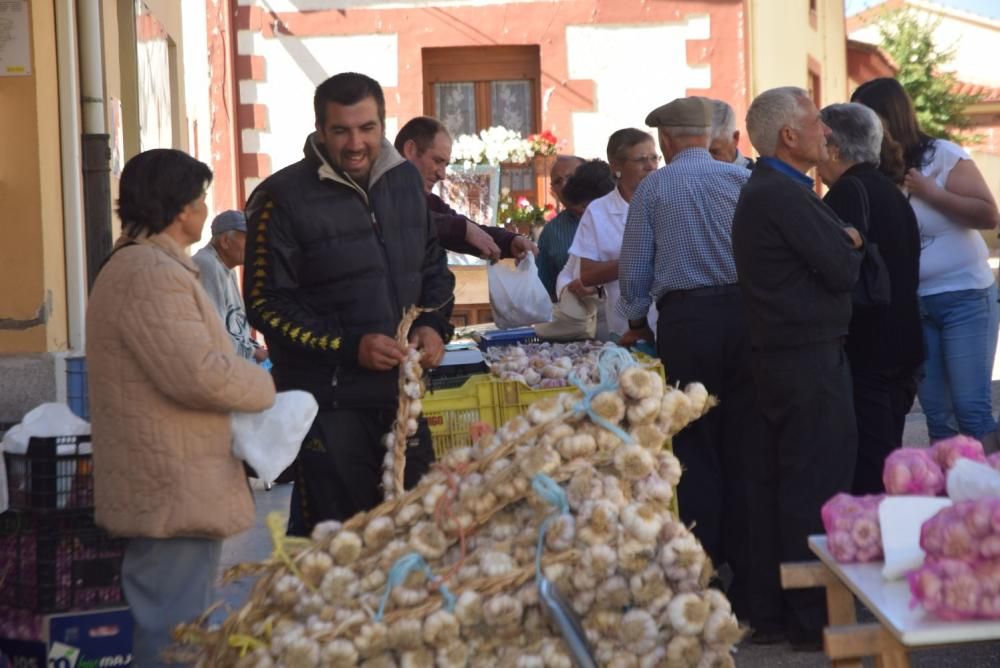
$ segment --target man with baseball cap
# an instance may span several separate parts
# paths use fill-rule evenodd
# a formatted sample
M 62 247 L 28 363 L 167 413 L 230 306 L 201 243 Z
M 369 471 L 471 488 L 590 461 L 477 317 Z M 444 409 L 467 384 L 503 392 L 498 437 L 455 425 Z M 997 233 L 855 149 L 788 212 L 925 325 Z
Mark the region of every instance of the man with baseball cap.
M 232 340 L 237 353 L 245 358 L 261 362 L 268 357 L 267 349 L 261 347 L 251 337 L 244 304 L 234 268 L 243 264 L 247 228 L 244 214 L 236 210 L 228 210 L 215 217 L 211 225 L 211 240 L 192 257 L 200 270 L 200 278 L 202 285 L 214 304 Z
M 621 338 L 621 345 L 654 338 L 646 319 L 651 304 L 656 303 L 659 314 L 656 335 L 657 352 L 672 383 L 702 382 L 721 404 L 673 438 L 673 450 L 687 471 L 677 489 L 681 517 L 685 524 L 694 523 L 694 531 L 717 566 L 728 563 L 734 577 L 728 593 L 738 616 L 746 613 L 747 560 L 744 486 L 740 476 L 743 454 L 752 451 L 758 431 L 751 376 L 749 334 L 743 313 L 730 237 L 733 214 L 742 187 L 751 173 L 744 168 L 714 160 L 709 152 L 713 108 L 710 100 L 702 97 L 679 98 L 650 112 L 645 123 L 658 129 L 660 148 L 667 164 L 642 181 L 630 202 L 619 267 L 621 294 L 618 309 L 629 321 L 629 331 Z

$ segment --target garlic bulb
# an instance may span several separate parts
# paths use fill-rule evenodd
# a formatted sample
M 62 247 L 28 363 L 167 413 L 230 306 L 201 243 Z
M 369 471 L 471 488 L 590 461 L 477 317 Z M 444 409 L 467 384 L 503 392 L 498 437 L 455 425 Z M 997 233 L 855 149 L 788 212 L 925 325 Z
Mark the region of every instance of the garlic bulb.
M 481 596 L 473 590 L 466 590 L 458 597 L 455 607 L 455 616 L 463 626 L 473 626 L 479 623 L 482 618 L 483 613 Z
M 679 634 L 693 636 L 700 634 L 705 626 L 709 612 L 709 604 L 695 593 L 684 593 L 675 595 L 666 609 L 671 627 Z
M 388 626 L 388 643 L 391 648 L 401 651 L 413 650 L 419 648 L 422 644 L 422 625 L 420 619 L 408 618 L 405 617 Z
M 460 622 L 454 614 L 445 610 L 438 610 L 430 614 L 424 622 L 423 631 L 423 639 L 426 644 L 437 649 L 442 649 L 460 637 Z
M 650 451 L 637 444 L 623 445 L 615 452 L 614 463 L 617 470 L 626 480 L 638 480 L 647 477 L 653 472 L 656 462 Z
M 430 560 L 442 557 L 450 544 L 442 530 L 436 524 L 426 521 L 421 521 L 414 526 L 410 533 L 410 548 L 425 558 Z
M 320 665 L 332 668 L 348 668 L 352 666 L 356 666 L 358 661 L 358 653 L 353 642 L 345 639 L 336 639 L 329 643 L 322 646 L 320 652 Z
M 523 608 L 521 604 L 515 597 L 504 594 L 492 596 L 483 606 L 483 619 L 486 624 L 495 627 L 512 626 L 520 623 L 523 613 Z
M 630 535 L 641 542 L 654 544 L 663 524 L 663 517 L 654 505 L 650 503 L 633 503 L 628 505 L 622 510 L 621 519 L 623 526 Z
M 330 552 L 336 564 L 342 566 L 349 565 L 355 562 L 361 554 L 362 546 L 362 540 L 356 533 L 349 531 L 342 531 L 332 538 L 330 546 Z
M 389 638 L 387 626 L 380 622 L 370 622 L 361 626 L 354 638 L 354 644 L 361 657 L 369 657 L 380 653 L 387 649 L 389 644 Z

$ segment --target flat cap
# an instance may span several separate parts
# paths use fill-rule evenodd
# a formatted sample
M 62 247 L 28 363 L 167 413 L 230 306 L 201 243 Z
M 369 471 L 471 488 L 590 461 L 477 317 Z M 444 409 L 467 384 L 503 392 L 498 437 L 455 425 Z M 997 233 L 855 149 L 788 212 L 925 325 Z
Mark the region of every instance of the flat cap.
M 713 108 L 712 103 L 708 98 L 696 96 L 678 98 L 651 111 L 647 116 L 645 120 L 646 125 L 652 127 L 708 127 L 712 126 Z
M 246 220 L 243 212 L 236 210 L 227 210 L 216 216 L 211 225 L 211 232 L 213 237 L 228 231 L 235 230 L 245 232 L 247 231 Z

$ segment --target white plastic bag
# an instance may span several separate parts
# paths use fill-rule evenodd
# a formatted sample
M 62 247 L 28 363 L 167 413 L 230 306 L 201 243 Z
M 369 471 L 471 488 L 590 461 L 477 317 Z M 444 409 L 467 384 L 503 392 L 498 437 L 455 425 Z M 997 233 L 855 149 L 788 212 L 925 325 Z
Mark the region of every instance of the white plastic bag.
M 43 403 L 28 412 L 19 424 L 12 427 L 6 432 L 0 445 L 0 449 L 15 454 L 26 454 L 31 437 L 78 436 L 91 434 L 90 423 L 76 416 L 65 403 Z M 90 443 L 84 443 L 78 448 L 73 444 L 59 446 L 57 455 L 90 454 Z
M 258 413 L 232 413 L 232 454 L 253 468 L 261 480 L 268 483 L 272 482 L 295 460 L 302 442 L 318 411 L 318 404 L 311 394 L 305 391 L 294 390 L 278 393 L 272 407 Z
M 508 329 L 532 325 L 552 320 L 552 303 L 544 286 L 539 278 L 533 255 L 529 254 L 513 268 L 504 263 L 496 263 L 489 266 L 487 271 L 490 301 L 495 323 L 499 329 Z
M 947 495 L 955 502 L 967 501 L 989 496 L 1000 496 L 1000 474 L 990 466 L 968 459 L 959 459 L 948 473 L 946 480 Z

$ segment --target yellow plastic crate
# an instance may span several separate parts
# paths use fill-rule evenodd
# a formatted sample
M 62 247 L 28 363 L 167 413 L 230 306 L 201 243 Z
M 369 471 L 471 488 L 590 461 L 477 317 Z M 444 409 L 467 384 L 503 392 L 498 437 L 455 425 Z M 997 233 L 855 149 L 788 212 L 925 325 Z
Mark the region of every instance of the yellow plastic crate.
M 495 429 L 525 412 L 527 407 L 545 397 L 568 392 L 576 392 L 577 388 L 569 386 L 555 388 L 533 389 L 518 381 L 502 381 L 488 374 L 479 374 L 470 377 L 462 386 L 429 392 L 423 397 L 423 413 L 431 430 L 436 458 L 441 458 L 451 450 L 472 445 L 473 441 L 472 429 L 477 422 Z M 663 368 L 658 360 L 652 366 L 663 375 Z
M 424 416 L 428 423 L 432 437 L 435 456 L 440 459 L 453 449 L 471 446 L 474 440 L 473 433 L 476 424 L 487 425 L 494 430 L 515 417 L 524 413 L 528 406 L 544 397 L 565 392 L 576 392 L 577 388 L 570 386 L 556 388 L 532 389 L 517 381 L 502 381 L 489 374 L 479 374 L 470 377 L 461 387 L 442 389 L 427 393 L 422 400 Z M 670 504 L 672 512 L 679 518 L 677 497 L 675 493 Z M 663 376 L 663 368 L 658 360 L 651 365 Z M 669 439 L 663 446 L 672 449 Z M 651 363 L 646 358 L 642 363 Z
M 437 390 L 426 393 L 422 400 L 423 414 L 428 424 L 432 437 L 435 456 L 439 459 L 452 450 L 472 445 L 472 428 L 475 423 L 485 423 L 495 430 L 498 426 L 492 378 L 488 373 L 471 376 L 461 387 Z

